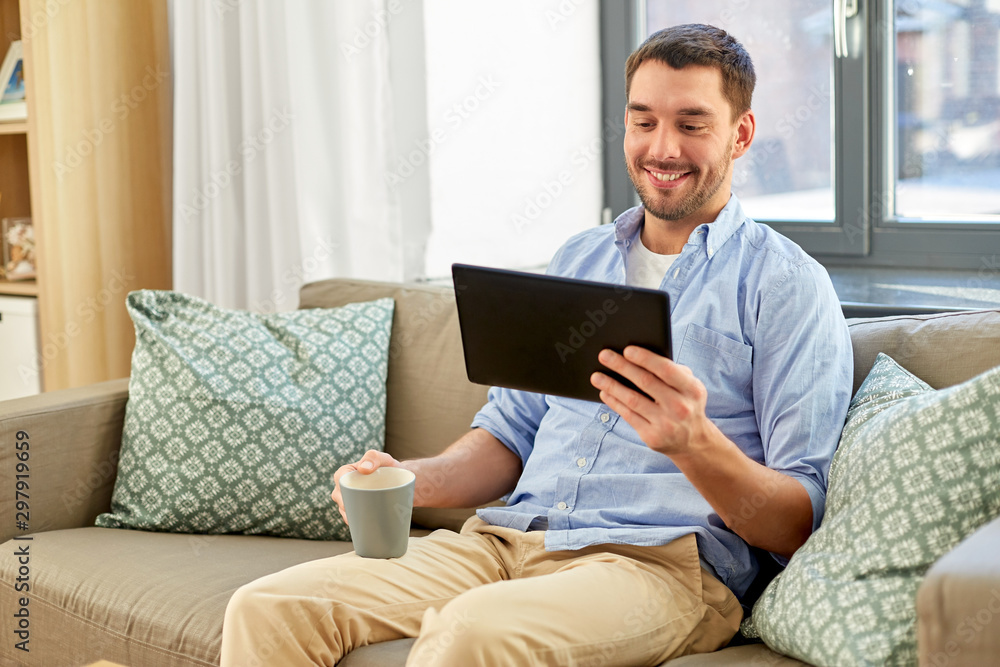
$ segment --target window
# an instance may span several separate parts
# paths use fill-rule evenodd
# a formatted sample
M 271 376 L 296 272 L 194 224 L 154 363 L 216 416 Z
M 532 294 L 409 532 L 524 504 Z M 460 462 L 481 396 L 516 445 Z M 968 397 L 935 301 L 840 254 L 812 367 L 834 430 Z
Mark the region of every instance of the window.
M 998 94 L 998 39 L 999 15 L 1000 2 L 970 1 L 960 2 L 910 2 L 897 2 L 894 29 L 895 56 L 891 73 L 895 79 L 895 170 L 896 214 L 902 219 L 975 219 L 1000 213 L 1000 98 Z
M 778 229 L 828 264 L 873 265 L 1000 270 L 1000 51 L 1000 0 L 897 0 L 893 3 L 846 0 L 644 0 L 622 3 L 605 0 L 602 7 L 605 90 L 621 89 L 605 106 L 624 105 L 623 65 L 629 51 L 653 31 L 671 25 L 694 22 L 709 23 L 730 31 L 745 45 L 754 60 L 759 79 L 753 100 L 758 130 L 752 150 L 735 164 L 733 186 L 749 215 Z M 606 183 L 620 160 L 609 144 Z M 615 38 L 628 45 L 624 52 L 614 50 Z M 617 189 L 607 184 L 609 197 Z

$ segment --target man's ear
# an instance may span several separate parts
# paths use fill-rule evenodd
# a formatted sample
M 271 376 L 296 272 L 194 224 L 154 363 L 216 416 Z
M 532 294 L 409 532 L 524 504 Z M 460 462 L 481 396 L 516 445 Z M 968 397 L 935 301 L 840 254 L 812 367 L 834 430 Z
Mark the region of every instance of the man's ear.
M 753 141 L 755 134 L 755 119 L 752 110 L 747 110 L 740 118 L 737 123 L 736 132 L 736 137 L 733 149 L 732 159 L 738 158 L 745 154 L 749 149 Z

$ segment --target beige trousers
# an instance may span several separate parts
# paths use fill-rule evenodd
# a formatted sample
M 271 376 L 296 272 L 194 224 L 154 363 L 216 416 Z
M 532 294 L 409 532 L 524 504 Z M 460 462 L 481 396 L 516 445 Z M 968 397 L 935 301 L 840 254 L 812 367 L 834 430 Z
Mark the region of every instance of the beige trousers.
M 473 516 L 459 533 L 441 530 L 411 541 L 404 557 L 389 560 L 361 559 L 353 553 L 305 563 L 262 578 L 239 589 L 228 603 L 223 632 L 221 667 L 333 665 L 349 651 L 368 644 L 407 637 L 418 637 L 406 663 L 411 666 L 550 666 L 657 665 L 671 657 L 714 650 L 726 644 L 737 631 L 743 612 L 733 593 L 700 566 L 694 534 L 657 547 L 604 544 L 573 551 L 544 551 L 544 531 L 526 532 L 492 526 Z

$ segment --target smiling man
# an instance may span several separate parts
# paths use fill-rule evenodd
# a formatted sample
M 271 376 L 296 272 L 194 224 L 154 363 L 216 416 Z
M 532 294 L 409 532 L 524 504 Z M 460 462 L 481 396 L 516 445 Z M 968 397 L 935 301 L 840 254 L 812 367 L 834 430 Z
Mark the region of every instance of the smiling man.
M 599 360 L 643 389 L 645 396 L 597 372 L 591 380 L 601 391 L 601 404 L 493 387 L 470 432 L 436 457 L 402 462 L 375 450 L 336 473 L 401 465 L 416 474 L 415 505 L 468 508 L 505 496 L 505 506 L 480 509 L 458 533 L 439 531 L 413 542 L 404 557 L 384 561 L 362 560 L 351 554 L 301 565 L 251 583 L 237 591 L 227 608 L 222 647 L 222 665 L 257 665 L 264 648 L 272 665 L 332 665 L 355 646 L 404 637 L 416 637 L 409 665 L 655 665 L 679 655 L 717 650 L 732 638 L 743 615 L 739 601 L 759 569 L 751 545 L 781 560 L 795 553 L 822 519 L 828 469 L 845 418 L 852 382 L 851 344 L 838 301 L 824 269 L 793 243 L 745 216 L 731 188 L 733 162 L 749 150 L 756 126 L 750 107 L 755 77 L 750 57 L 734 38 L 713 26 L 687 25 L 656 32 L 630 56 L 626 68 L 626 167 L 642 202 L 611 224 L 586 231 L 568 240 L 548 266 L 552 274 L 665 290 L 671 298 L 675 361 L 630 346 L 620 355 L 605 349 Z M 256 643 L 277 633 L 287 640 L 277 647 Z M 338 486 L 332 496 L 344 511 Z

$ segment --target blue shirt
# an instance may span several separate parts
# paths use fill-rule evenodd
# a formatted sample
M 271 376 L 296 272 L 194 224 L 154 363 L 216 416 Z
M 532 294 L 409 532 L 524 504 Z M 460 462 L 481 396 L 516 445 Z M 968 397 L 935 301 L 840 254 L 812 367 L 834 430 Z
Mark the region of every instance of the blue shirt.
M 696 227 L 660 285 L 670 296 L 672 338 L 675 361 L 689 367 L 707 388 L 707 416 L 749 457 L 801 482 L 812 500 L 814 530 L 823 516 L 828 469 L 843 427 L 852 387 L 852 346 L 839 302 L 825 269 L 790 240 L 746 217 L 734 195 L 714 222 Z M 725 525 L 720 517 L 667 456 L 649 449 L 629 424 L 604 404 L 494 387 L 472 426 L 486 429 L 520 457 L 524 469 L 505 506 L 477 510 L 479 517 L 489 523 L 523 530 L 544 526 L 546 550 L 572 550 L 599 543 L 660 545 L 695 532 L 701 556 L 729 588 L 741 597 L 757 573 L 757 564 L 745 542 Z M 624 284 L 629 246 L 637 242 L 645 214 L 641 206 L 624 212 L 613 224 L 590 229 L 571 238 L 555 255 L 548 268 L 550 274 Z M 763 499 L 751 498 L 742 501 L 749 515 Z

